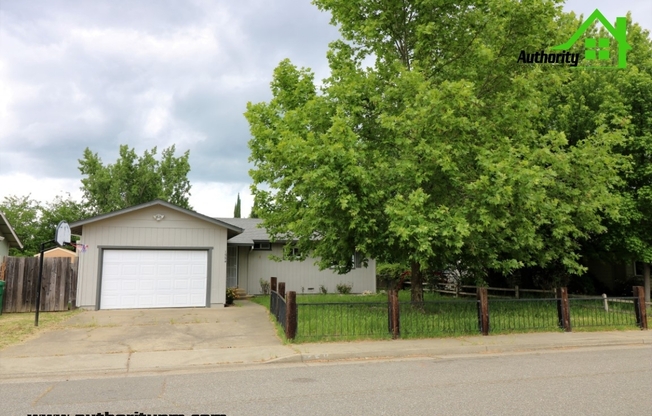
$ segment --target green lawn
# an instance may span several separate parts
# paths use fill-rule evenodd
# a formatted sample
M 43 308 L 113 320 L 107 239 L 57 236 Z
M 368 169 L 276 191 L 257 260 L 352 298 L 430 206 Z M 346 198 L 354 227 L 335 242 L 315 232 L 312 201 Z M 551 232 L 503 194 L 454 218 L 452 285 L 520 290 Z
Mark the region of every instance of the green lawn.
M 325 295 L 297 295 L 298 313 L 298 324 L 296 342 L 373 339 L 389 339 L 387 301 L 387 294 L 361 295 L 349 295 L 329 294 Z M 400 326 L 401 338 L 426 338 L 452 336 L 474 335 L 479 334 L 476 303 L 473 298 L 451 298 L 427 292 L 423 307 L 416 307 L 409 303 L 410 293 L 402 290 L 399 294 L 400 308 Z M 490 298 L 489 305 L 491 334 L 519 332 L 560 331 L 557 320 L 557 307 L 555 299 L 525 299 L 521 300 Z M 570 299 L 572 330 L 597 330 L 636 329 L 633 305 L 629 303 L 610 303 L 609 312 L 605 312 L 601 299 Z M 252 300 L 269 308 L 269 296 L 258 296 Z

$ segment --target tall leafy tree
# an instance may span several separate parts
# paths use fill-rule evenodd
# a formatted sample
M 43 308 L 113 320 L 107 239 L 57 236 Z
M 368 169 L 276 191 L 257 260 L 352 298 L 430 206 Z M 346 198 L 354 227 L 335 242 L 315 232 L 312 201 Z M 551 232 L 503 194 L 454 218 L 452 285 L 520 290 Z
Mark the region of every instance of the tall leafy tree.
M 259 208 L 258 204 L 255 199 L 254 202 L 250 212 L 249 218 L 260 218 L 259 213 L 258 214 Z
M 582 271 L 579 259 L 580 240 L 604 231 L 603 218 L 617 215 L 620 199 L 615 190 L 624 161 L 611 150 L 623 141 L 622 126 L 601 125 L 572 146 L 563 131 L 556 129 L 550 117 L 550 92 L 561 87 L 570 75 L 563 68 L 516 64 L 520 49 L 537 50 L 570 38 L 572 20 L 561 14 L 555 2 L 498 0 L 480 4 L 471 2 L 447 5 L 430 1 L 423 2 L 316 0 L 317 6 L 330 12 L 347 42 L 334 42 L 328 55 L 331 73 L 318 93 L 311 71 L 297 68 L 286 59 L 276 68 L 271 86 L 273 97 L 269 103 L 249 104 L 246 113 L 252 131 L 253 191 L 268 231 L 273 235 L 293 236 L 302 253 L 313 252 L 325 269 L 335 263 L 341 273 L 351 269 L 351 253 L 356 250 L 384 262 L 407 264 L 412 270 L 412 301 L 422 301 L 421 270 L 461 263 L 481 280 L 490 268 L 506 273 L 522 267 L 560 262 L 572 274 Z M 363 69 L 363 59 L 374 54 L 375 67 Z
M 22 251 L 12 248 L 10 252 L 11 256 L 32 256 L 40 251 L 40 244 L 53 240 L 57 224 L 61 221 L 73 222 L 84 218 L 87 214 L 82 204 L 74 200 L 68 194 L 64 196 L 59 195 L 49 202 L 40 202 L 33 199 L 29 196 L 6 196 L 0 205 L 0 211 L 4 212 L 24 246 Z
M 86 177 L 82 179 L 82 189 L 86 206 L 94 215 L 113 211 L 153 200 L 158 198 L 184 208 L 191 209 L 188 201 L 191 186 L 187 177 L 190 170 L 188 150 L 181 156 L 175 157 L 175 145 L 165 149 L 161 152 L 161 159 L 156 158 L 157 148 L 146 150 L 142 156 L 137 156 L 134 149 L 130 149 L 127 145 L 120 145 L 119 157 L 115 163 L 104 165 L 99 155 L 86 148 L 82 157 L 79 161 L 79 171 Z
M 621 172 L 622 182 L 619 187 L 623 200 L 619 217 L 605 219 L 606 233 L 592 238 L 588 250 L 591 254 L 614 261 L 642 262 L 644 266 L 644 281 L 647 302 L 650 298 L 650 265 L 652 261 L 652 42 L 649 31 L 644 30 L 628 16 L 627 29 L 627 39 L 632 48 L 627 57 L 627 68 L 623 70 L 583 72 L 576 73 L 557 97 L 560 103 L 572 109 L 564 116 L 557 119 L 564 131 L 575 140 L 581 140 L 601 123 L 605 122 L 614 125 L 626 123 L 627 139 L 615 150 L 627 158 L 628 168 Z M 590 35 L 597 34 L 607 37 L 603 29 L 599 32 L 594 29 Z M 615 44 L 611 52 L 612 59 L 616 59 L 617 53 Z
M 41 207 L 39 202 L 31 198 L 31 195 L 21 196 L 10 195 L 12 196 L 5 196 L 0 206 L 0 210 L 4 213 L 23 245 L 22 251 L 12 247 L 9 252 L 9 256 L 29 256 L 38 252 L 38 246 L 42 241 L 38 241 L 39 237 L 39 227 L 38 218 Z
M 241 218 L 241 200 L 239 194 L 238 192 L 237 199 L 234 209 L 234 218 Z

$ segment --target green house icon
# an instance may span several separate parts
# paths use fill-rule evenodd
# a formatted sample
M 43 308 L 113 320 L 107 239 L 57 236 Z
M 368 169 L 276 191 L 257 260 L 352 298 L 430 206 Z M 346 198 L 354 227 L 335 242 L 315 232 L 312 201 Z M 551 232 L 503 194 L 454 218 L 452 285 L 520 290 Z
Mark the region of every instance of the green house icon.
M 567 42 L 550 48 L 553 50 L 569 50 L 579 39 L 584 33 L 597 19 L 613 37 L 616 40 L 618 48 L 618 64 L 617 68 L 626 68 L 626 57 L 627 51 L 633 48 L 627 43 L 626 36 L 626 27 L 627 21 L 626 17 L 617 17 L 615 26 L 612 25 L 597 8 L 582 24 Z M 610 38 L 587 38 L 585 41 L 585 60 L 610 60 L 610 55 L 609 47 L 610 45 Z

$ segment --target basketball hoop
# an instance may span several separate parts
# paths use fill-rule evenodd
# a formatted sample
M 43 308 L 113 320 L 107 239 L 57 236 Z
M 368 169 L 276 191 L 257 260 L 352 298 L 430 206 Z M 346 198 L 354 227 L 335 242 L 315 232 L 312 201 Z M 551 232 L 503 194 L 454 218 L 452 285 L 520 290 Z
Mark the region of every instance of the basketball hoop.
M 64 246 L 66 244 L 71 244 L 71 229 L 66 221 L 61 221 L 58 225 L 56 230 L 55 235 L 54 241 L 60 246 Z
M 85 244 L 76 243 L 72 243 L 73 246 L 75 246 L 77 252 L 80 253 L 85 253 L 87 250 L 89 246 Z

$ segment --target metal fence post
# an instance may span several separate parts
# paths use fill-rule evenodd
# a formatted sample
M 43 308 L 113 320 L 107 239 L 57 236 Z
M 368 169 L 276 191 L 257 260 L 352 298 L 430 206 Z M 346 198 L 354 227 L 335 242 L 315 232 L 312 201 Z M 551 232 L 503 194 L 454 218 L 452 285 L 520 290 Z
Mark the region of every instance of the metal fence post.
M 645 300 L 645 288 L 642 286 L 634 286 L 633 289 L 636 318 L 637 325 L 643 330 L 648 329 L 647 316 Z
M 392 339 L 396 339 L 400 337 L 400 316 L 398 294 L 398 290 L 392 288 L 388 293 L 389 300 L 389 304 L 390 332 L 392 335 Z
M 277 277 L 271 277 L 270 280 L 271 281 L 270 286 L 270 290 L 273 291 L 277 291 Z
M 296 335 L 298 323 L 297 307 L 296 298 L 296 291 L 289 291 L 287 295 L 286 312 L 286 321 L 285 334 L 287 339 L 294 339 Z
M 558 319 L 559 327 L 564 329 L 567 332 L 571 332 L 570 311 L 567 288 L 565 287 L 556 288 Z
M 477 302 L 478 312 L 478 323 L 480 332 L 485 336 L 489 334 L 489 316 L 488 293 L 487 288 L 477 287 L 477 296 L 478 304 Z
M 603 299 L 603 304 L 605 312 L 609 312 L 608 299 L 607 295 L 603 293 L 602 295 Z

